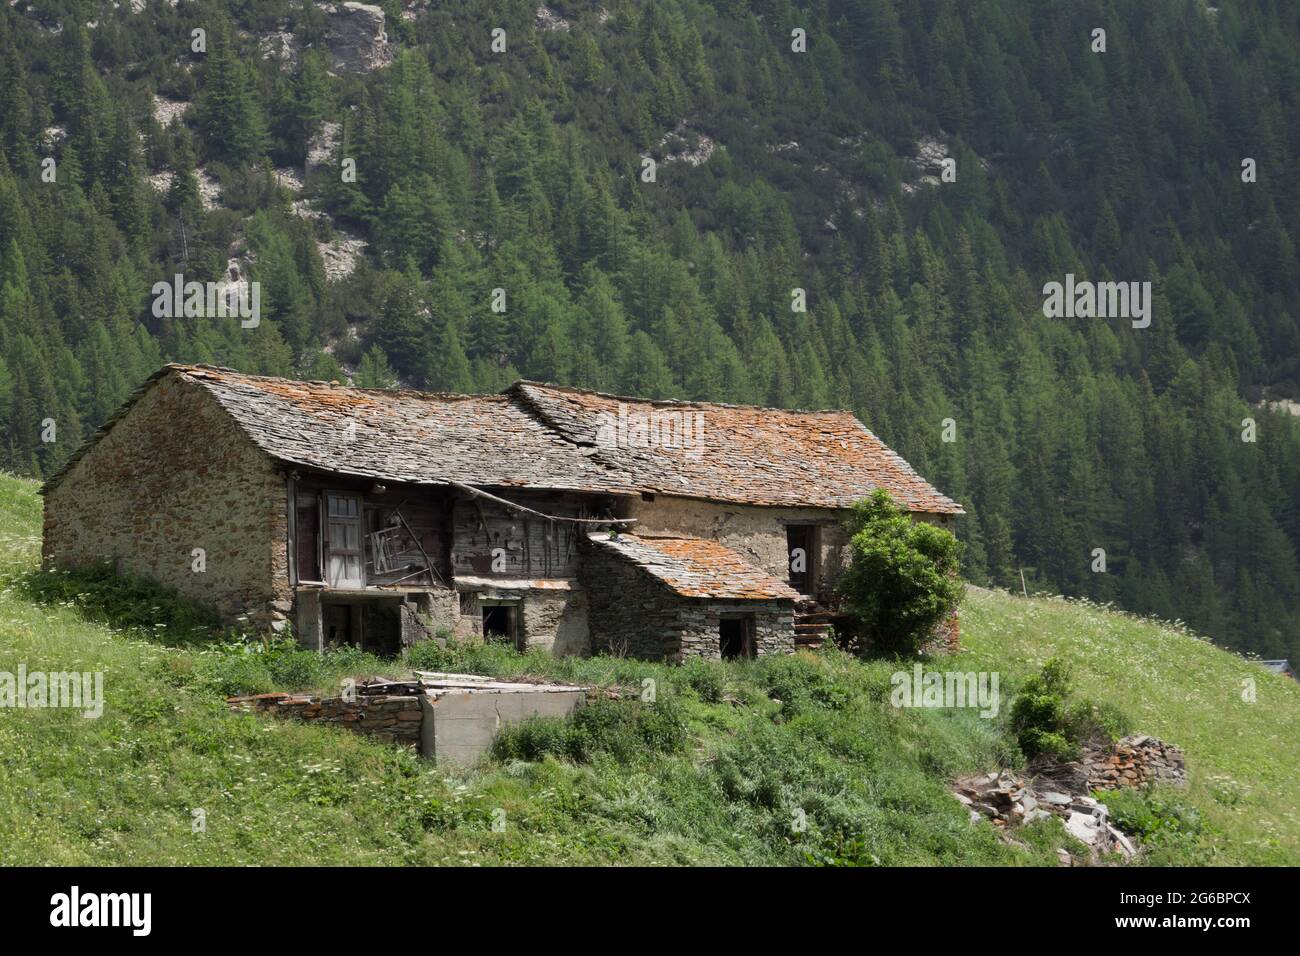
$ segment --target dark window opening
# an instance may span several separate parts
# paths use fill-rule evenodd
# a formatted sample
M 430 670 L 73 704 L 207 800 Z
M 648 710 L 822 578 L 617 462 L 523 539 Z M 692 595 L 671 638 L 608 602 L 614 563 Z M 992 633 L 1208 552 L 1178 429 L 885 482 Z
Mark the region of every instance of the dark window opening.
M 298 581 L 318 582 L 322 580 L 320 569 L 319 550 L 319 516 L 317 499 L 314 494 L 309 497 L 299 496 L 296 503 L 295 529 L 296 541 L 296 572 Z
M 519 646 L 518 623 L 518 606 L 514 604 L 485 604 L 482 608 L 483 631 L 485 638 L 503 641 L 517 647 Z
M 401 615 L 399 602 L 366 602 L 361 608 L 362 622 L 362 641 L 361 648 L 365 651 L 382 657 L 394 657 L 401 653 Z
M 353 603 L 326 603 L 321 607 L 325 647 L 336 648 L 348 645 L 379 656 L 395 656 L 401 652 L 401 628 L 400 607 L 397 602 L 364 601 Z
M 813 525 L 786 525 L 788 578 L 790 586 L 801 594 L 815 594 L 815 582 L 814 563 L 817 556 L 817 528 Z
M 740 617 L 721 618 L 719 624 L 721 658 L 726 659 L 751 658 L 757 656 L 753 632 L 753 614 Z
M 325 647 L 337 647 L 347 644 L 359 644 L 360 638 L 358 626 L 359 622 L 354 606 L 342 604 L 325 604 L 322 609 Z

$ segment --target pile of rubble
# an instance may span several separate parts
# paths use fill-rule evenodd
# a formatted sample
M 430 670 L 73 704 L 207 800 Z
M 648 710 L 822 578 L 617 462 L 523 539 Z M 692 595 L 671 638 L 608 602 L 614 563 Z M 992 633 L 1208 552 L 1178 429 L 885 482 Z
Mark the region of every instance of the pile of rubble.
M 958 779 L 954 785 L 954 797 L 969 809 L 972 823 L 986 816 L 996 827 L 1004 831 L 1017 826 L 1056 816 L 1060 817 L 1068 833 L 1088 846 L 1095 856 L 1116 851 L 1128 860 L 1137 854 L 1136 843 L 1109 822 L 1107 808 L 1093 797 L 1054 790 L 1038 790 L 1027 780 L 1014 772 L 1003 771 Z
M 1056 816 L 1060 818 L 1067 832 L 1090 848 L 1095 859 L 1106 853 L 1119 853 L 1126 861 L 1137 855 L 1137 843 L 1109 822 L 1107 807 L 1089 794 L 1093 791 L 1142 786 L 1148 783 L 1185 784 L 1187 778 L 1184 755 L 1177 747 L 1148 735 L 1132 735 L 1111 746 L 1088 748 L 1080 761 L 1041 767 L 1031 778 L 1007 770 L 961 778 L 954 782 L 953 794 L 970 812 L 972 823 L 984 817 L 1004 833 L 1017 826 Z M 1068 853 L 1061 860 L 1068 863 Z
M 1187 776 L 1184 756 L 1181 750 L 1156 738 L 1145 735 L 1134 735 L 1122 738 L 1114 747 L 1086 753 L 1081 763 L 1088 777 L 1088 790 L 1116 789 L 1122 786 L 1140 786 L 1149 782 L 1185 785 Z

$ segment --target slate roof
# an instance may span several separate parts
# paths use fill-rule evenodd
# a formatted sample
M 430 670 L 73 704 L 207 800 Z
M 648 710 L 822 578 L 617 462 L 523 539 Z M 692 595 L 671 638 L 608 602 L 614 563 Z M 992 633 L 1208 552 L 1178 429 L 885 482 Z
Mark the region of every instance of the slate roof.
M 634 490 L 506 395 L 450 395 L 401 390 L 377 390 L 249 375 L 205 367 L 179 367 L 178 372 L 208 390 L 258 446 L 278 460 L 329 471 L 402 482 L 435 484 L 453 481 L 474 485 L 533 487 L 602 492 Z
M 541 417 L 575 443 L 595 448 L 597 459 L 644 489 L 665 494 L 760 505 L 846 508 L 878 488 L 885 488 L 895 500 L 916 512 L 963 514 L 961 506 L 937 491 L 848 411 L 798 411 L 723 404 L 644 400 L 522 381 L 508 390 L 529 404 Z M 636 426 L 658 420 L 659 441 L 641 441 Z M 667 441 L 681 447 L 664 447 L 665 427 L 676 428 L 678 420 L 683 424 Z
M 652 493 L 747 504 L 845 508 L 880 486 L 913 511 L 961 513 L 960 506 L 938 492 L 848 412 L 803 412 L 707 403 L 655 402 L 521 381 L 500 395 L 455 395 L 361 388 L 250 375 L 214 366 L 166 365 L 135 390 L 124 405 L 45 484 L 47 491 L 164 375 L 175 374 L 207 391 L 261 450 L 283 463 L 365 478 L 422 484 L 462 484 L 623 494 Z M 620 413 L 624 424 L 654 414 L 703 426 L 687 448 L 639 447 L 635 429 L 619 431 Z
M 681 534 L 621 534 L 612 539 L 606 531 L 588 536 L 593 546 L 610 551 L 631 562 L 663 583 L 680 596 L 694 598 L 766 600 L 799 600 L 799 594 L 784 582 L 755 567 L 736 552 L 714 541 Z
M 401 390 L 377 390 L 242 374 L 222 367 L 166 365 L 135 390 L 124 405 L 48 480 L 43 490 L 49 490 L 163 375 L 174 374 L 206 390 L 260 449 L 276 460 L 289 464 L 366 478 L 420 484 L 445 484 L 450 481 L 482 486 L 524 487 L 604 493 L 637 491 L 507 395 L 462 396 Z

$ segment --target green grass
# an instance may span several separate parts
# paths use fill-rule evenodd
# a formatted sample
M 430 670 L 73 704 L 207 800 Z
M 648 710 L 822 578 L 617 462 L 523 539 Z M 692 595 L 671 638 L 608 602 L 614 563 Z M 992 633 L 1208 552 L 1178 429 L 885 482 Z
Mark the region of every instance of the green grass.
M 1064 599 L 1017 599 L 1000 594 L 976 595 L 963 606 L 963 653 L 957 658 L 961 669 L 997 669 L 1023 675 L 1054 655 L 1071 663 L 1078 692 L 1120 707 L 1138 730 L 1178 744 L 1188 755 L 1191 784 L 1182 802 L 1202 815 L 1208 827 L 1221 833 L 1196 860 L 1243 864 L 1297 864 L 1300 851 L 1300 684 L 1220 649 L 1174 625 L 1162 625 L 1108 608 Z M 1190 862 L 1186 853 L 1166 859 L 1155 853 L 1152 862 Z M 1247 680 L 1254 683 L 1254 703 L 1242 699 Z
M 888 704 L 892 662 L 861 662 L 837 653 L 674 668 L 614 658 L 560 659 L 481 645 L 420 648 L 420 665 L 506 676 L 533 675 L 639 691 L 653 679 L 657 701 L 611 701 L 570 722 L 540 722 L 505 734 L 495 756 L 472 770 L 438 768 L 406 751 L 340 730 L 228 713 L 224 694 L 279 689 L 330 689 L 343 675 L 406 675 L 410 666 L 353 653 L 318 656 L 280 646 L 242 645 L 205 630 L 200 615 L 137 583 L 38 573 L 40 506 L 32 483 L 0 475 L 0 670 L 103 670 L 107 704 L 99 720 L 62 710 L 0 709 L 0 861 L 13 864 L 804 864 L 1055 864 L 1057 846 L 1072 846 L 1054 820 L 1020 831 L 1018 845 L 1005 845 L 987 823 L 973 825 L 947 790 L 950 777 L 1020 760 L 1004 720 L 981 720 L 968 711 L 898 710 Z M 1128 710 L 1138 727 L 1186 747 L 1194 781 L 1188 792 L 1129 801 L 1123 811 L 1156 835 L 1177 830 L 1177 839 L 1156 839 L 1152 862 L 1295 863 L 1300 857 L 1295 761 L 1300 695 L 1295 685 L 1171 628 L 1074 603 L 974 593 L 963 610 L 965 653 L 940 669 L 997 669 L 1006 680 L 1025 675 L 1052 653 L 1072 659 L 1080 690 Z M 1240 702 L 1241 677 L 1258 683 L 1258 703 Z M 206 812 L 206 831 L 191 832 L 193 810 Z

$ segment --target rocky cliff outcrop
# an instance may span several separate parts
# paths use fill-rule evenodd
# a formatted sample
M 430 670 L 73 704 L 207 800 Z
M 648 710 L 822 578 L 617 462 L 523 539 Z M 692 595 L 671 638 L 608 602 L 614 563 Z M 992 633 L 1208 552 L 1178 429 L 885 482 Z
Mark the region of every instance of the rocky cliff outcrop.
M 337 73 L 356 74 L 369 72 L 392 63 L 394 53 L 385 29 L 385 13 L 380 7 L 356 2 L 346 2 L 341 4 L 317 4 L 328 15 L 329 25 L 326 41 L 332 70 Z

